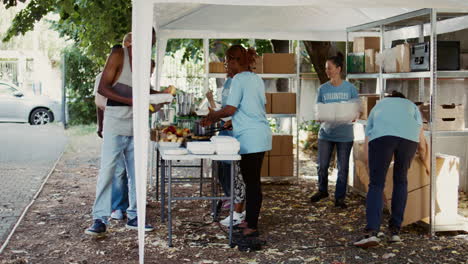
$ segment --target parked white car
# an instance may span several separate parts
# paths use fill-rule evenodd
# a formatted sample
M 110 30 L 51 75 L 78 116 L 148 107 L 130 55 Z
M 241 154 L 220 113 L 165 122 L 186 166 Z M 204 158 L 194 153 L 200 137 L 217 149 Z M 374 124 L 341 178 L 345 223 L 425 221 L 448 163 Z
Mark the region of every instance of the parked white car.
M 39 96 L 24 92 L 15 85 L 11 83 L 3 81 L 0 81 L 0 122 L 28 122 L 32 125 L 42 125 L 50 123 L 54 121 L 61 121 L 61 106 L 59 102 L 45 96 Z

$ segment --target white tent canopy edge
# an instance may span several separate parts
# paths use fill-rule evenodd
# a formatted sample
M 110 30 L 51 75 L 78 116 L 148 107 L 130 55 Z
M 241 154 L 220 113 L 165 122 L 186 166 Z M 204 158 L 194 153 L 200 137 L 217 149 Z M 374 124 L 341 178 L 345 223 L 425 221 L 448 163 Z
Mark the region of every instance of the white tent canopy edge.
M 144 229 L 146 214 L 146 194 L 149 122 L 148 114 L 150 80 L 148 63 L 151 58 L 151 26 L 154 25 L 157 33 L 157 50 L 158 58 L 162 58 L 165 52 L 166 43 L 168 38 L 222 38 L 226 37 L 233 38 L 243 37 L 248 38 L 315 40 L 326 40 L 333 41 L 332 37 L 345 32 L 345 28 L 361 23 L 365 23 L 410 11 L 414 8 L 440 8 L 456 10 L 468 9 L 468 1 L 462 0 L 443 1 L 439 0 L 384 0 L 380 1 L 364 0 L 337 0 L 325 2 L 317 0 L 240 0 L 236 1 L 210 0 L 201 1 L 197 0 L 133 0 L 132 18 L 133 46 L 133 70 L 132 74 L 134 91 L 133 95 L 135 160 L 135 175 L 137 190 L 139 253 L 139 262 L 144 264 Z M 273 28 L 269 30 L 264 29 L 248 31 L 244 29 L 252 28 L 235 24 L 234 28 L 226 28 L 223 34 L 222 27 L 214 31 L 209 25 L 217 25 L 217 23 L 206 24 L 202 23 L 211 17 L 199 17 L 199 24 L 187 24 L 191 20 L 185 21 L 205 7 L 194 5 L 212 5 L 217 9 L 231 9 L 242 5 L 248 11 L 247 6 L 302 8 L 309 7 L 323 10 L 325 4 L 327 8 L 341 11 L 345 9 L 360 12 L 367 8 L 379 8 L 387 17 L 366 18 L 369 20 L 356 23 L 355 20 L 338 19 L 346 22 L 339 28 L 334 29 L 335 34 L 321 30 L 322 35 L 328 35 L 329 39 L 323 39 L 315 36 L 313 31 L 308 32 L 308 37 L 303 37 L 305 32 L 295 32 L 298 26 L 296 23 L 290 24 L 282 31 L 277 31 Z M 158 87 L 163 59 L 159 59 L 157 64 L 156 87 Z M 268 17 L 268 12 L 250 18 L 259 23 Z M 297 19 L 291 14 L 282 16 L 287 21 Z M 314 23 L 325 24 L 331 20 L 321 20 Z M 167 17 L 162 16 L 156 17 L 154 13 L 167 15 Z M 313 18 L 316 14 L 309 14 L 308 18 Z M 194 25 L 206 28 L 194 29 Z M 184 10 L 183 5 L 192 5 Z M 332 14 L 327 18 L 336 19 Z M 358 7 L 363 7 L 360 11 Z M 400 9 L 399 13 L 396 9 Z

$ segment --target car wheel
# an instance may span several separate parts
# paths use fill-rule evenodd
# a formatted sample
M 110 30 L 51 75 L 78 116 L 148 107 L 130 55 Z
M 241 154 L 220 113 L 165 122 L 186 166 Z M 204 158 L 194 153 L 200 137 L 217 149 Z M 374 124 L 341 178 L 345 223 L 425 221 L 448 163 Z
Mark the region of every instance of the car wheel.
M 30 124 L 33 125 L 44 125 L 53 122 L 53 115 L 51 111 L 45 108 L 38 108 L 31 112 L 29 119 Z

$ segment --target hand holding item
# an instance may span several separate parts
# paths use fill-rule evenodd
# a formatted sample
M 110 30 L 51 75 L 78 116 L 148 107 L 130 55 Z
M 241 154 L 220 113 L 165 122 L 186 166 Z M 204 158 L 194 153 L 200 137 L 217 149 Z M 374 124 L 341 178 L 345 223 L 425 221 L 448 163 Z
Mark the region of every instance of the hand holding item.
M 172 85 L 169 85 L 164 91 L 163 89 L 163 93 L 168 93 L 174 95 L 176 94 L 176 87 Z
M 229 120 L 225 122 L 223 127 L 228 130 L 232 130 L 233 129 L 232 124 L 232 120 Z
M 210 126 L 213 122 L 207 118 L 203 118 L 200 122 L 201 126 L 205 127 Z
M 209 107 L 208 110 L 209 110 L 209 114 L 206 116 L 206 120 L 207 119 L 211 121 L 211 123 L 218 121 L 215 115 L 216 111 Z

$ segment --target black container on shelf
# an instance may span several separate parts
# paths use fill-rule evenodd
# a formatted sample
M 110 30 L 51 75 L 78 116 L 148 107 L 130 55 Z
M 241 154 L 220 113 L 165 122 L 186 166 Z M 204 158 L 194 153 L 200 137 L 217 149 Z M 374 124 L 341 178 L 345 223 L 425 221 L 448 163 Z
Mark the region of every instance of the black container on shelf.
M 437 41 L 437 70 L 460 70 L 460 41 Z M 425 43 L 412 44 L 411 48 L 410 61 L 410 65 L 411 71 L 430 71 L 430 42 L 423 42 Z

